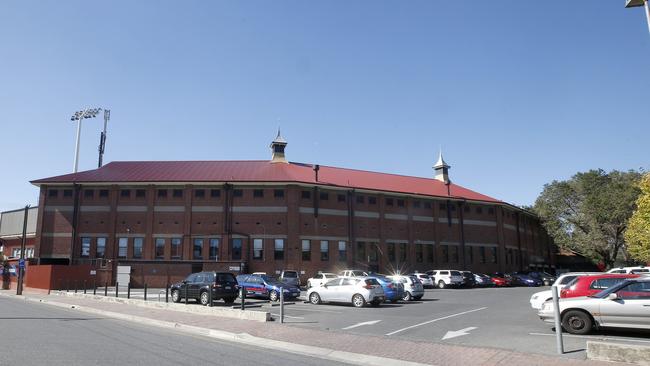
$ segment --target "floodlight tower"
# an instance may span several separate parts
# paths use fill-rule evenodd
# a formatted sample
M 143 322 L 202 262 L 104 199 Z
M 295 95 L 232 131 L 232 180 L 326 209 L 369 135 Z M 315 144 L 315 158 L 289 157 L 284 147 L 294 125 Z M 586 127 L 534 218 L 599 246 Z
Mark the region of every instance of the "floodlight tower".
M 75 112 L 71 117 L 71 121 L 78 121 L 76 139 L 75 156 L 74 160 L 73 173 L 76 173 L 78 170 L 78 163 L 80 143 L 80 138 L 82 121 L 85 117 L 86 119 L 93 118 L 103 109 L 99 108 L 87 108 L 86 110 L 80 111 Z
M 98 168 L 101 168 L 103 164 L 103 154 L 104 156 L 107 128 L 107 124 L 110 119 L 110 110 L 104 110 L 104 125 L 103 132 L 101 132 L 100 138 L 99 151 Z
M 639 7 L 644 7 L 645 9 L 647 23 L 649 32 L 650 32 L 650 6 L 648 2 L 648 0 L 626 0 L 625 6 L 626 8 Z

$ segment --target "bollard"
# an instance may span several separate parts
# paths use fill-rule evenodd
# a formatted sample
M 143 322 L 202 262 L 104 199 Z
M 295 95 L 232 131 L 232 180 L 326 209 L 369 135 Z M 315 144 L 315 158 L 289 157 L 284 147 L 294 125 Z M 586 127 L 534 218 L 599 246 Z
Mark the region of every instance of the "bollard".
M 284 288 L 282 287 L 280 287 L 280 323 L 284 323 Z
M 147 285 L 145 282 L 144 287 L 144 301 L 147 301 Z
M 70 286 L 70 282 L 69 278 L 66 282 L 66 292 L 69 292 Z
M 188 284 L 186 283 L 184 283 L 185 300 L 185 305 L 189 304 L 188 303 Z
M 242 286 L 240 290 L 241 304 L 241 310 L 245 310 L 245 305 L 246 291 L 244 286 Z
M 165 292 L 165 302 L 168 303 L 169 301 L 169 288 L 170 286 L 167 282 Z
M 96 295 L 97 288 L 96 284 L 96 280 L 93 280 L 93 295 L 97 296 Z
M 82 293 L 86 294 L 87 293 L 86 286 L 87 288 L 86 283 L 86 282 L 84 279 L 83 284 L 83 288 L 84 292 Z
M 115 289 L 115 297 L 117 298 L 119 294 L 119 284 L 120 283 L 116 282 Z
M 107 295 L 108 284 L 109 283 L 105 282 L 104 293 L 105 298 Z
M 74 293 L 76 294 L 78 291 L 78 284 L 76 280 L 74 282 Z
M 130 299 L 130 292 L 131 288 L 130 281 L 127 285 L 127 299 Z
M 552 286 L 552 293 L 554 310 L 555 320 L 556 342 L 557 350 L 558 354 L 564 354 L 563 342 L 562 333 L 562 329 L 560 315 L 560 311 L 558 290 L 558 286 Z

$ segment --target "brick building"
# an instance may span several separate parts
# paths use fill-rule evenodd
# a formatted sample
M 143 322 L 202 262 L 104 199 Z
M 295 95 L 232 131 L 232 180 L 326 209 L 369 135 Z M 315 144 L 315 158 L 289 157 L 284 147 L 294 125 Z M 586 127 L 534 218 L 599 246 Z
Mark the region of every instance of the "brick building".
M 273 274 L 282 269 L 298 269 L 306 278 L 319 271 L 335 271 L 346 268 L 367 269 L 382 272 L 425 270 L 436 268 L 464 268 L 478 272 L 512 271 L 535 266 L 552 267 L 554 262 L 551 240 L 533 214 L 498 200 L 464 188 L 449 181 L 448 166 L 441 157 L 435 166 L 435 179 L 429 179 L 289 162 L 285 158 L 286 141 L 279 135 L 270 145 L 273 153 L 271 161 L 182 161 L 112 162 L 98 169 L 32 181 L 40 188 L 39 207 L 36 234 L 36 256 L 41 264 L 92 264 L 97 270 L 98 281 L 114 282 L 117 265 L 131 265 L 131 281 L 136 286 L 145 283 L 156 286 L 179 279 L 191 272 L 216 269 L 244 272 L 263 271 Z
M 24 208 L 0 213 L 0 252 L 9 258 L 19 258 L 21 254 L 22 235 L 23 231 L 25 212 Z M 35 248 L 36 224 L 38 213 L 38 207 L 32 207 L 28 209 L 26 230 L 25 253 L 24 257 L 28 259 L 34 258 Z

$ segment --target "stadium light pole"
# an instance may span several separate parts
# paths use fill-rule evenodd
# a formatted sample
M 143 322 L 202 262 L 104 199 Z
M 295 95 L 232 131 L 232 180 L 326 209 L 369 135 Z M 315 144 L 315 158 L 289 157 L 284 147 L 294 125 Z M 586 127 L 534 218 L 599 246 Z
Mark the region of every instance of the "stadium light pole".
M 80 111 L 75 112 L 71 117 L 71 121 L 78 121 L 76 137 L 75 158 L 74 157 L 73 173 L 76 173 L 78 170 L 78 163 L 80 143 L 80 138 L 82 121 L 85 117 L 86 119 L 93 118 L 103 109 L 99 108 L 87 108 L 86 110 Z
M 648 0 L 626 0 L 625 7 L 627 8 L 640 7 L 644 7 L 649 33 L 650 31 L 650 6 L 648 2 Z

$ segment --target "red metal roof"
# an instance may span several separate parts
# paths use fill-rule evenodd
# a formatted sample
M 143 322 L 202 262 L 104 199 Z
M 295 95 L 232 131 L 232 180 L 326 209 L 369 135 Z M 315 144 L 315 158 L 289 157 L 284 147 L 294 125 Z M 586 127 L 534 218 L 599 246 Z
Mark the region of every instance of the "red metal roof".
M 112 162 L 98 169 L 35 180 L 30 183 L 37 185 L 59 183 L 106 183 L 185 182 L 189 183 L 226 182 L 292 182 L 336 186 L 341 187 L 430 196 L 456 198 L 497 203 L 503 202 L 452 183 L 448 186 L 440 181 L 432 179 L 324 166 L 320 166 L 318 181 L 315 180 L 314 165 L 298 163 L 271 163 L 267 161 L 132 161 L 128 162 Z

